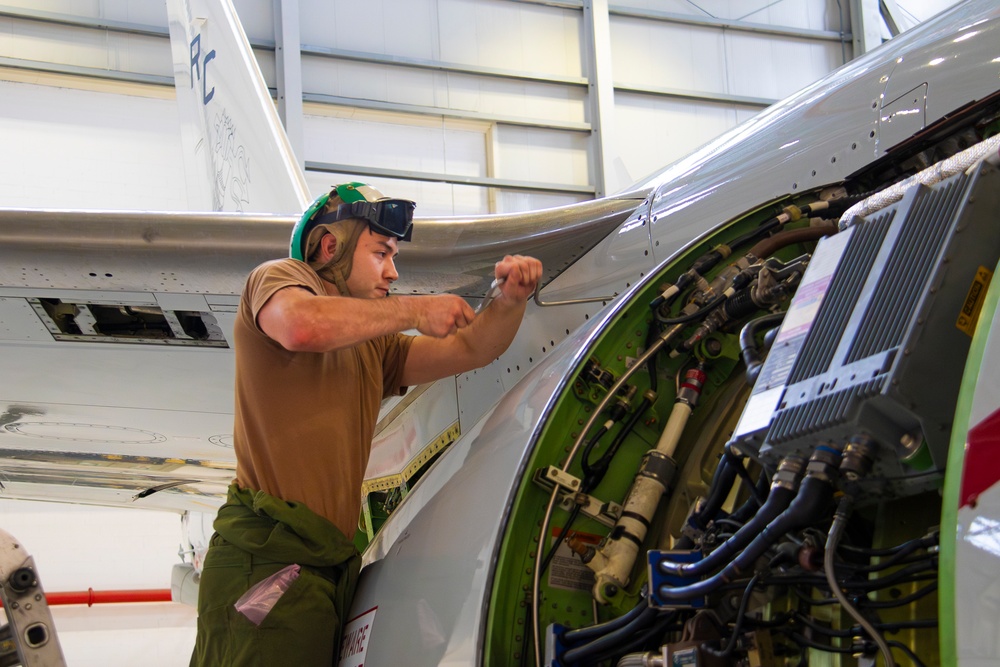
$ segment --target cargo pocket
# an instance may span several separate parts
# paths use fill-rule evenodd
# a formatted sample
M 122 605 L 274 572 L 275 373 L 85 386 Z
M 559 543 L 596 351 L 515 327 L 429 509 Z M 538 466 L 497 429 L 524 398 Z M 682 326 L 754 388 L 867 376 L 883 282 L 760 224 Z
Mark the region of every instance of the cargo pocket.
M 256 626 L 232 607 L 231 627 L 234 633 L 234 646 L 239 647 L 239 664 L 256 665 L 294 665 L 306 667 L 329 667 L 334 664 L 334 651 L 339 641 L 340 621 L 334 602 L 337 587 L 328 580 L 303 567 L 298 577 L 284 593 L 260 624 Z

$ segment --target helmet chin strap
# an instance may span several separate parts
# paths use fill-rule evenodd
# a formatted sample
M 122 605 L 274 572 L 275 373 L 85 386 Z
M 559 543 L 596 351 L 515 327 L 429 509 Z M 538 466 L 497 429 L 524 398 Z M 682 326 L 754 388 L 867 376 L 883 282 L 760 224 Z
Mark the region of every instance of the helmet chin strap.
M 341 296 L 351 296 L 350 290 L 347 286 L 346 280 L 348 276 L 344 274 L 343 268 L 332 266 L 337 262 L 331 261 L 325 265 L 316 269 L 316 272 L 320 278 L 327 282 L 334 284 Z
M 342 246 L 335 249 L 333 256 L 325 263 L 319 266 L 312 266 L 321 279 L 334 284 L 341 296 L 352 296 L 347 285 L 347 280 L 351 272 L 353 256 L 362 231 L 368 227 L 361 221 L 354 221 L 353 227 L 348 230 L 346 234 L 334 234 L 334 238 Z

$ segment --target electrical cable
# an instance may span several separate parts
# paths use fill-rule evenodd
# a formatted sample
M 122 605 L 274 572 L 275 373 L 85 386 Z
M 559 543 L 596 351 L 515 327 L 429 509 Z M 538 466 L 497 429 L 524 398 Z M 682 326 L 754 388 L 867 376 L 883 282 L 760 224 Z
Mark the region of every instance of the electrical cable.
M 755 575 L 751 579 L 746 588 L 739 607 L 733 629 L 730 637 L 725 648 L 719 652 L 706 646 L 705 651 L 712 655 L 721 658 L 729 657 L 733 652 L 739 637 L 742 631 L 742 626 L 745 619 L 749 601 L 751 598 L 753 590 L 759 580 L 759 575 Z
M 616 435 L 606 452 L 593 465 L 589 461 L 590 451 L 585 449 L 581 456 L 581 465 L 586 474 L 581 487 L 581 492 L 590 493 L 602 480 L 607 471 L 611 461 L 624 441 L 633 431 L 636 425 L 652 404 L 655 398 L 646 394 L 629 419 Z
M 903 606 L 922 598 L 937 590 L 939 585 L 936 579 L 929 584 L 919 589 L 910 595 L 889 601 L 880 601 L 862 600 L 859 606 L 864 606 L 865 608 L 880 609 L 885 609 Z
M 916 540 L 901 545 L 900 549 L 881 562 L 858 568 L 856 572 L 871 572 L 885 569 L 899 563 L 908 556 L 918 549 L 925 548 L 936 545 L 939 540 L 929 537 Z
M 786 533 L 800 528 L 814 521 L 825 512 L 832 495 L 832 486 L 827 478 L 807 475 L 801 483 L 797 494 L 786 509 L 764 527 L 743 550 L 739 555 L 732 559 L 726 567 L 711 577 L 690 585 L 681 587 L 660 586 L 657 592 L 661 598 L 674 601 L 687 601 L 709 594 L 736 578 L 742 572 L 751 571 L 757 559 L 761 556 Z
M 737 456 L 733 462 L 735 467 L 737 474 L 743 482 L 753 498 L 761 505 L 765 503 L 767 496 L 759 492 L 757 488 L 757 484 L 750 476 L 742 460 Z
M 540 574 L 543 574 L 551 563 L 558 548 L 566 538 L 569 533 L 572 526 L 579 514 L 581 509 L 581 505 L 575 505 L 561 530 L 559 535 L 556 540 L 548 551 L 540 567 Z M 540 541 L 540 549 L 541 547 L 541 539 Z
M 926 667 L 924 663 L 919 658 L 910 648 L 910 647 L 903 643 L 895 640 L 891 640 L 887 642 L 889 646 L 898 648 L 907 654 L 907 655 L 916 667 Z
M 701 318 L 709 313 L 724 302 L 729 297 L 724 293 L 714 298 L 698 310 L 687 315 L 683 315 L 672 318 L 666 318 L 661 316 L 658 310 L 654 310 L 654 316 L 660 324 L 671 325 L 685 324 Z
M 603 623 L 567 631 L 563 636 L 564 643 L 577 644 L 618 629 L 632 621 L 648 607 L 645 591 L 639 602 L 630 610 L 622 615 Z
M 566 472 L 574 459 L 586 434 L 596 421 L 598 416 L 617 393 L 627 382 L 635 372 L 646 364 L 650 356 L 657 354 L 681 329 L 673 328 L 662 334 L 636 361 L 631 367 L 627 368 L 609 389 L 606 395 L 596 407 L 568 453 L 561 470 Z M 541 639 L 539 631 L 539 614 L 540 572 L 537 566 L 541 552 L 540 548 L 535 551 L 535 567 L 532 575 L 531 608 L 532 614 L 531 625 L 536 665 L 541 665 L 542 661 Z M 558 489 L 554 488 L 551 492 L 543 516 L 539 531 L 539 536 L 544 536 L 547 532 L 558 494 Z
M 819 643 L 791 630 L 781 630 L 781 632 L 787 636 L 802 649 L 802 647 L 813 648 L 825 652 L 843 654 L 853 654 L 857 652 L 856 647 L 836 647 L 826 644 Z
M 705 528 L 714 518 L 730 493 L 736 477 L 736 471 L 730 464 L 732 455 L 726 452 L 716 467 L 709 489 L 709 494 L 705 500 L 692 516 L 692 522 L 701 529 Z
M 807 626 L 814 632 L 830 636 L 843 638 L 857 636 L 861 629 L 859 625 L 841 629 L 837 629 L 825 627 L 817 623 L 810 617 L 800 612 L 795 612 L 795 620 Z M 926 619 L 905 622 L 872 624 L 880 630 L 887 632 L 896 632 L 900 630 L 907 629 L 934 628 L 938 626 L 938 619 Z
M 591 657 L 590 661 L 584 664 L 589 666 L 609 660 L 620 655 L 623 655 L 643 647 L 655 637 L 661 637 L 665 634 L 673 620 L 676 613 L 668 613 L 655 621 L 653 626 L 624 644 Z
M 638 632 L 645 631 L 660 613 L 656 608 L 647 607 L 640 614 L 623 626 L 596 639 L 584 645 L 567 650 L 563 655 L 562 660 L 568 664 L 580 663 L 586 665 L 595 664 L 587 660 L 599 653 L 618 646 L 621 641 L 632 637 Z
M 739 341 L 742 358 L 746 367 L 745 374 L 747 384 L 754 385 L 763 365 L 760 352 L 757 347 L 755 338 L 758 332 L 763 328 L 779 324 L 784 320 L 785 312 L 765 315 L 750 321 L 740 330 Z
M 779 487 L 773 490 L 767 500 L 755 516 L 737 531 L 733 536 L 703 558 L 693 563 L 679 563 L 664 561 L 657 565 L 660 571 L 666 574 L 688 577 L 697 577 L 713 572 L 722 566 L 749 543 L 770 523 L 786 510 L 796 494 L 795 490 Z
M 912 540 L 890 547 L 878 549 L 861 547 L 843 544 L 839 548 L 844 551 L 854 552 L 864 556 L 873 557 L 877 557 L 890 556 L 914 542 L 921 542 L 926 540 L 926 546 L 936 546 L 939 542 L 939 534 L 936 532 L 930 535 Z
M 895 662 L 891 651 L 884 637 L 860 612 L 847 598 L 836 579 L 834 567 L 834 559 L 838 542 L 845 527 L 852 503 L 851 496 L 843 495 L 840 500 L 828 536 L 825 548 L 824 561 L 824 570 L 830 589 L 840 602 L 842 609 L 853 617 L 876 643 L 883 655 L 887 667 L 895 667 Z
M 765 503 L 770 490 L 770 478 L 766 475 L 762 471 L 758 478 L 757 484 L 758 494 L 752 495 L 738 508 L 731 513 L 728 518 L 742 525 L 752 518 L 762 505 L 755 499 L 759 496 L 765 498 Z

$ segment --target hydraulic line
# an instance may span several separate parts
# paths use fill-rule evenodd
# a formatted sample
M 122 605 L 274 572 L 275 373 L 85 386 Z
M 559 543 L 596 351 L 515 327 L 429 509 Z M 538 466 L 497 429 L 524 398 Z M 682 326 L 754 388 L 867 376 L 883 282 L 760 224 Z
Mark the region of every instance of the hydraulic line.
M 721 459 L 717 467 L 712 480 L 708 496 L 692 516 L 692 521 L 698 528 L 703 529 L 713 520 L 731 491 L 737 474 L 735 469 L 731 464 L 731 459 L 736 458 L 727 451 Z
M 759 310 L 772 308 L 788 296 L 801 276 L 806 264 L 806 255 L 786 264 L 770 256 L 780 249 L 796 243 L 811 241 L 836 232 L 835 224 L 783 231 L 758 243 L 742 258 L 732 264 L 718 276 L 703 294 L 722 293 L 700 310 L 708 311 L 700 324 L 677 350 L 691 351 L 697 343 L 729 322 L 737 321 Z M 665 321 L 660 309 L 653 312 L 659 321 Z M 721 291 L 726 282 L 729 287 Z
M 677 468 L 673 456 L 683 431 L 700 395 L 706 376 L 700 365 L 688 371 L 675 401 L 673 409 L 655 448 L 647 452 L 623 504 L 622 512 L 610 535 L 600 548 L 584 559 L 587 566 L 595 572 L 594 597 L 599 603 L 607 603 L 629 583 L 630 575 L 656 509 L 672 484 Z
M 759 242 L 750 249 L 747 256 L 752 256 L 758 259 L 769 257 L 775 252 L 780 249 L 796 243 L 815 241 L 823 237 L 831 235 L 837 232 L 837 226 L 831 223 L 812 227 L 805 227 L 798 229 L 785 230 Z
M 626 438 L 633 432 L 636 425 L 656 399 L 656 393 L 648 389 L 643 395 L 639 405 L 633 412 L 629 419 L 615 437 L 605 453 L 593 465 L 588 461 L 590 450 L 584 450 L 581 459 L 581 466 L 585 475 L 581 488 L 581 492 L 588 493 L 598 485 L 606 473 L 611 461 Z
M 609 389 L 605 396 L 592 412 L 590 417 L 571 448 L 561 469 L 564 472 L 568 471 L 585 437 L 605 408 L 636 371 L 645 366 L 649 358 L 659 353 L 661 349 L 673 340 L 682 329 L 682 325 L 675 325 L 659 335 L 652 345 L 641 355 L 631 367 L 627 368 Z M 531 607 L 532 614 L 531 621 L 536 665 L 542 665 L 541 639 L 539 631 L 539 596 L 541 575 L 539 557 L 542 551 L 540 547 L 534 551 L 535 565 L 533 572 Z M 558 488 L 553 488 L 541 522 L 539 536 L 547 535 L 548 528 L 558 495 Z
M 736 646 L 737 641 L 742 631 L 742 625 L 746 617 L 747 608 L 752 595 L 753 590 L 759 582 L 759 575 L 755 575 L 751 579 L 746 588 L 739 607 L 733 629 L 729 639 L 725 647 L 721 651 L 716 651 L 710 648 L 706 648 L 706 651 L 712 655 L 722 658 L 729 657 L 733 652 Z
M 722 570 L 708 579 L 683 587 L 660 586 L 658 590 L 659 597 L 667 600 L 686 601 L 709 594 L 744 573 L 752 570 L 756 561 L 786 533 L 806 527 L 824 516 L 828 509 L 833 493 L 833 483 L 840 457 L 840 451 L 821 445 L 814 452 L 807 466 L 807 472 L 793 501 L 777 518 L 772 521 Z
M 609 418 L 588 441 L 582 454 L 582 465 L 585 475 L 580 492 L 589 493 L 599 482 L 604 473 L 595 475 L 591 470 L 588 462 L 589 454 L 603 436 L 618 422 L 627 414 L 628 400 L 622 396 L 609 412 Z M 573 524 L 580 514 L 580 505 L 573 508 L 556 541 L 549 549 L 540 567 L 542 574 L 547 569 L 558 548 L 567 537 Z M 609 450 L 616 449 L 620 442 L 633 429 L 639 415 L 634 415 L 613 442 Z M 650 400 L 647 391 L 644 400 L 649 399 L 649 404 L 655 401 L 655 393 Z M 645 407 L 639 407 L 643 411 L 649 406 L 644 403 Z
M 758 478 L 756 487 L 757 493 L 752 495 L 738 508 L 730 514 L 727 518 L 740 524 L 742 524 L 749 520 L 759 509 L 761 505 L 757 500 L 757 496 L 766 499 L 769 494 L 769 481 L 766 473 L 761 472 Z
M 572 648 L 566 651 L 563 656 L 563 662 L 570 665 L 586 659 L 597 653 L 617 646 L 621 641 L 632 638 L 635 634 L 644 630 L 652 623 L 661 612 L 653 607 L 646 607 L 634 618 L 622 626 L 582 646 Z M 586 662 L 582 664 L 593 664 Z
M 565 644 L 578 644 L 605 635 L 626 625 L 639 616 L 648 606 L 647 596 L 644 594 L 638 603 L 631 610 L 620 616 L 603 623 L 567 631 L 562 638 Z
M 760 504 L 764 503 L 766 499 L 766 495 L 759 492 L 757 485 L 750 476 L 741 458 L 736 458 L 733 464 L 738 476 L 742 481 L 754 499 Z
M 746 324 L 741 330 L 739 336 L 741 355 L 746 367 L 745 373 L 747 384 L 752 386 L 755 382 L 763 365 L 760 352 L 756 345 L 755 338 L 758 332 L 762 329 L 778 325 L 784 320 L 785 312 L 769 314 L 753 320 Z
M 772 480 L 771 490 L 766 501 L 754 517 L 721 545 L 699 561 L 692 563 L 661 562 L 657 565 L 663 573 L 682 577 L 700 577 L 715 571 L 753 540 L 767 525 L 785 511 L 797 493 L 801 476 L 805 463 L 801 458 L 788 457 L 781 462 Z
M 847 598 L 836 578 L 834 567 L 834 560 L 836 549 L 850 513 L 852 502 L 851 496 L 845 494 L 840 500 L 828 536 L 825 548 L 824 563 L 824 570 L 829 587 L 840 603 L 843 610 L 850 614 L 876 643 L 882 653 L 887 667 L 895 667 L 895 662 L 890 649 L 883 635 L 860 612 Z

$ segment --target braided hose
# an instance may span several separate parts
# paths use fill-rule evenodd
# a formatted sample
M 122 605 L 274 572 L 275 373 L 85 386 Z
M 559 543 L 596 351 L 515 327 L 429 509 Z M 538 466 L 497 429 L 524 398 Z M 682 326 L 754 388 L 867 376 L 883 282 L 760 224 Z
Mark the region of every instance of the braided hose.
M 855 224 L 858 218 L 865 217 L 902 199 L 907 191 L 918 184 L 932 185 L 967 170 L 985 160 L 995 165 L 1000 164 L 1000 135 L 996 135 L 965 150 L 871 196 L 848 209 L 841 218 L 839 225 L 841 231 Z

